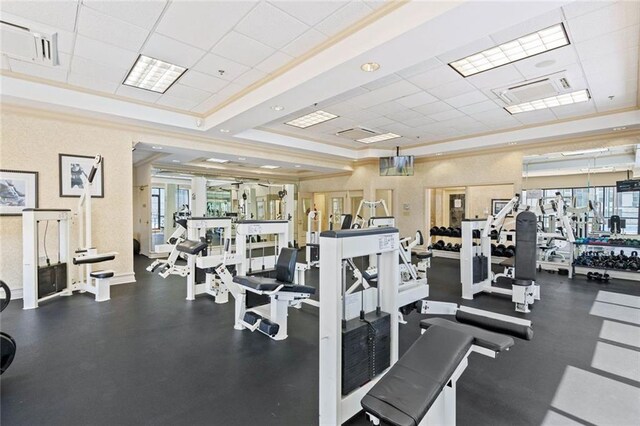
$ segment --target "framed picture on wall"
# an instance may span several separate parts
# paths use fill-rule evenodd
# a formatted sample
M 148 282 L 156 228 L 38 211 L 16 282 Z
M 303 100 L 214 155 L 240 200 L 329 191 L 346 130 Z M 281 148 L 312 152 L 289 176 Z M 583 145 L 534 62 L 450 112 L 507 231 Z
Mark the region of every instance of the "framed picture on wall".
M 501 199 L 492 199 L 492 207 L 491 211 L 493 216 L 497 215 L 510 201 L 511 200 Z
M 22 214 L 22 210 L 26 208 L 38 208 L 38 172 L 7 170 L 0 170 L 0 215 L 14 216 Z
M 83 190 L 83 182 L 82 175 L 87 176 L 94 162 L 94 157 L 90 156 L 86 156 L 59 154 L 59 185 L 60 197 L 81 197 Z M 104 158 L 94 179 L 92 187 L 92 197 L 97 198 L 104 198 Z

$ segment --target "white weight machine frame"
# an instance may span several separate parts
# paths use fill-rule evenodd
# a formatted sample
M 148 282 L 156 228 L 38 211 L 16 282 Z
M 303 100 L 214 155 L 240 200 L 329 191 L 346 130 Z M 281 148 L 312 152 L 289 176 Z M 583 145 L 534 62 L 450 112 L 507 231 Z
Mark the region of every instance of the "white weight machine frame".
M 309 268 L 314 267 L 319 267 L 319 261 L 312 261 L 311 258 L 312 247 L 316 247 L 319 251 L 319 236 L 321 231 L 322 221 L 322 215 L 321 211 L 311 210 L 307 216 L 307 222 L 306 243 L 305 250 L 307 265 Z
M 167 258 L 156 259 L 145 269 L 149 272 L 153 272 L 157 269 L 160 270 L 159 275 L 164 278 L 167 278 L 168 276 L 173 274 L 185 277 L 188 272 L 184 267 L 176 265 L 176 262 L 179 257 L 180 253 L 176 248 L 179 243 L 185 240 L 187 229 L 178 223 L 176 229 L 165 244 L 159 244 L 155 246 L 155 252 L 161 254 L 168 254 Z M 175 242 L 172 245 L 171 241 Z
M 345 270 L 345 261 L 359 256 L 378 255 L 378 284 L 380 292 L 380 304 L 382 311 L 390 313 L 390 357 L 392 366 L 398 359 L 398 316 L 392 314 L 399 309 L 396 286 L 399 275 L 398 253 L 399 245 L 398 230 L 394 228 L 379 228 L 381 229 L 361 230 L 331 231 L 320 235 L 320 291 L 319 376 L 319 425 L 340 425 L 361 411 L 360 401 L 384 373 L 380 374 L 364 385 L 345 396 L 342 395 L 341 381 L 342 351 L 342 321 L 356 316 L 347 316 L 347 311 L 343 309 L 343 297 L 350 297 L 346 294 Z M 364 297 L 367 290 L 363 290 L 359 297 Z M 371 305 L 366 308 L 371 311 Z
M 353 218 L 352 229 L 363 228 L 365 224 L 362 216 L 361 215 L 363 208 L 369 208 L 369 217 L 370 219 L 376 217 L 376 208 L 381 205 L 385 213 L 385 217 L 392 217 L 387 207 L 386 203 L 384 199 L 372 201 L 366 200 L 361 200 L 358 208 Z M 369 219 L 368 228 L 372 226 Z M 392 225 L 386 225 L 389 226 L 394 226 Z

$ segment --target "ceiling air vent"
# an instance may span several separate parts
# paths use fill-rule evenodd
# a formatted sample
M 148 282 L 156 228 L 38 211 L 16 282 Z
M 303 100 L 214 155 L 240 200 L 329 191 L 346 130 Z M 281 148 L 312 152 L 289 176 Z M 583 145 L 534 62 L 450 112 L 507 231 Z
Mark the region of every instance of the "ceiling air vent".
M 518 104 L 531 101 L 559 95 L 573 89 L 565 72 L 558 73 L 536 79 L 523 82 L 491 90 L 508 105 Z
M 336 133 L 337 136 L 343 137 L 348 139 L 355 140 L 361 139 L 377 135 L 378 133 L 374 131 L 365 128 L 359 127 L 343 130 Z
M 2 52 L 12 58 L 29 61 L 43 65 L 54 66 L 59 65 L 57 46 L 57 33 L 49 34 L 45 34 L 23 26 L 0 20 L 0 37 L 2 38 L 1 49 Z

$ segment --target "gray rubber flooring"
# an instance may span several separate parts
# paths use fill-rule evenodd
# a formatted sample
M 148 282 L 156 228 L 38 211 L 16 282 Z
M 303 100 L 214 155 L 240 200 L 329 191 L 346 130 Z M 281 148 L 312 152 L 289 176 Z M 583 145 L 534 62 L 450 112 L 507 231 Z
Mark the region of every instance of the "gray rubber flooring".
M 176 276 L 165 280 L 144 270 L 151 261 L 139 256 L 135 261 L 137 284 L 113 286 L 111 302 L 95 303 L 89 295 L 76 295 L 43 303 L 38 310 L 22 311 L 22 300 L 14 300 L 1 317 L 1 329 L 14 337 L 19 347 L 15 362 L 0 379 L 0 422 L 4 425 L 315 425 L 318 417 L 318 314 L 312 307 L 289 311 L 289 339 L 277 343 L 260 334 L 233 330 L 233 304 L 217 305 L 207 295 L 187 302 L 185 280 Z M 538 274 L 543 296 L 528 315 L 516 314 L 508 297 L 483 295 L 462 304 L 532 319 L 536 336 L 531 342 L 517 341 L 515 347 L 493 359 L 472 353 L 468 368 L 458 382 L 458 425 L 524 425 L 584 423 L 599 424 L 608 419 L 619 425 L 626 418 L 608 415 L 609 405 L 598 393 L 619 389 L 638 389 L 640 383 L 618 374 L 625 371 L 607 358 L 616 355 L 620 360 L 637 359 L 636 353 L 620 353 L 620 348 L 637 352 L 634 321 L 626 322 L 624 312 L 635 307 L 613 303 L 620 298 L 601 295 L 598 304 L 610 304 L 591 313 L 599 291 L 640 296 L 640 284 L 613 280 L 608 284 L 599 284 L 580 277 L 573 279 L 543 272 Z M 458 262 L 435 258 L 429 277 L 432 299 L 461 303 Z M 418 321 L 424 317 L 413 312 L 401 330 L 401 351 L 405 351 L 419 335 Z M 600 404 L 576 403 L 574 383 L 590 385 L 581 389 Z M 317 269 L 308 274 L 307 284 L 317 285 Z M 368 424 L 362 414 L 351 420 L 351 424 Z

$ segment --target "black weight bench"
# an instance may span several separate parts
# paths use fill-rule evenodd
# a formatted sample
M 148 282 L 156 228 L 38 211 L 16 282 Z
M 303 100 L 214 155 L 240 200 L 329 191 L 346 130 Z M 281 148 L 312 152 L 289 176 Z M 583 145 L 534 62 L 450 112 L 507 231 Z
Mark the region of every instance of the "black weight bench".
M 190 255 L 197 255 L 204 251 L 208 248 L 208 244 L 206 242 L 187 240 L 185 240 L 176 245 L 176 250 L 182 253 Z
M 441 318 L 432 318 L 421 321 L 420 325 L 424 332 L 409 349 L 373 387 L 363 398 L 361 402 L 363 408 L 372 419 L 382 420 L 385 424 L 404 426 L 455 424 L 455 396 L 456 382 L 468 365 L 467 357 L 473 351 L 492 357 L 498 353 L 509 349 L 514 343 L 514 339 L 509 336 Z M 531 328 L 490 318 L 479 319 L 479 316 L 459 311 L 458 319 L 472 323 L 476 321 L 490 328 L 507 331 L 518 337 L 531 338 L 532 334 Z
M 304 285 L 294 284 L 297 256 L 298 250 L 293 248 L 282 248 L 276 263 L 276 278 L 270 278 L 251 276 L 235 276 L 232 281 L 237 284 L 241 290 L 236 306 L 236 329 L 248 329 L 252 331 L 258 330 L 275 340 L 284 340 L 287 336 L 287 311 L 289 306 L 298 306 L 301 301 L 308 298 L 316 292 L 316 288 Z M 246 304 L 246 291 L 260 295 L 269 296 L 270 300 L 269 304 L 247 309 Z

